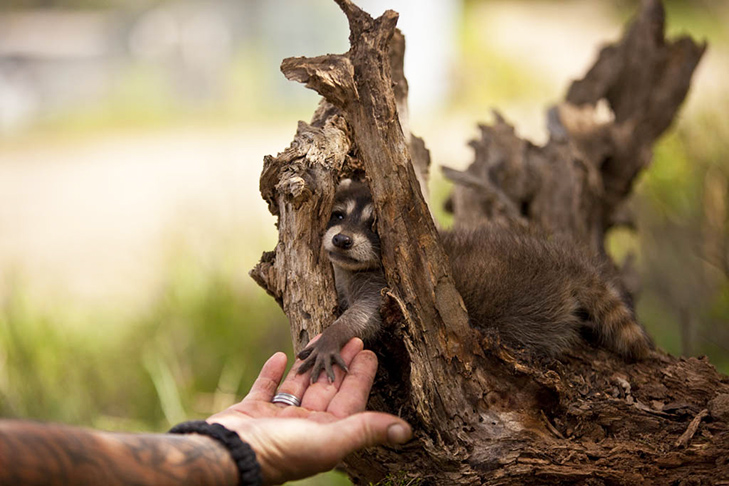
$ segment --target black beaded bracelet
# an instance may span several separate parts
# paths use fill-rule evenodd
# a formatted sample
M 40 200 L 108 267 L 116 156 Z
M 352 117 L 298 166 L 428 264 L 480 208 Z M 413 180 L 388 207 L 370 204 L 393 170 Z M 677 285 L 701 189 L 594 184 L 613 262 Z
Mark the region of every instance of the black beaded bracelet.
M 260 466 L 256 458 L 255 453 L 249 445 L 241 440 L 238 434 L 217 423 L 210 424 L 204 421 L 187 421 L 179 424 L 170 429 L 168 433 L 179 434 L 189 434 L 194 433 L 208 436 L 216 440 L 222 444 L 227 448 L 238 468 L 241 485 L 250 485 L 257 486 L 262 485 L 263 481 Z

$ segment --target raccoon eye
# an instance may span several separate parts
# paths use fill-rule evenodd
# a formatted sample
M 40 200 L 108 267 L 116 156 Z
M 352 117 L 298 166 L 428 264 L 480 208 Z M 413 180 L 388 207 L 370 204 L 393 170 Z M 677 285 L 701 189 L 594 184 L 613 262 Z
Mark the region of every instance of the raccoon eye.
M 344 213 L 341 211 L 336 210 L 338 211 L 333 211 L 331 217 L 332 220 L 343 220 L 344 218 Z

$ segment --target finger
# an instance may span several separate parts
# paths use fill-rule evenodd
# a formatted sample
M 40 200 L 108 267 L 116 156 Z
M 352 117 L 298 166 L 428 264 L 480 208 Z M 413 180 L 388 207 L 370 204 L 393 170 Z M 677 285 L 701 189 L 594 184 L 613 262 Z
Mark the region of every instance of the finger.
M 341 450 L 343 456 L 360 448 L 383 444 L 397 445 L 407 442 L 412 436 L 412 429 L 408 423 L 392 415 L 379 412 L 363 412 L 329 424 L 326 426 L 336 429 L 336 434 L 332 434 L 332 440 L 337 448 Z
M 247 395 L 243 400 L 244 402 L 255 401 L 261 401 L 270 402 L 280 382 L 286 368 L 287 358 L 286 354 L 282 352 L 277 352 L 265 362 L 258 376 Z
M 310 381 L 312 384 L 317 382 L 320 375 L 324 367 L 324 361 L 321 355 L 319 355 L 314 359 L 312 360 L 313 366 L 310 377 Z
M 377 371 L 378 363 L 376 355 L 372 352 L 368 350 L 364 350 L 356 355 L 352 361 L 350 367 L 350 371 L 346 374 L 338 391 L 328 405 L 327 411 L 339 418 L 343 418 L 358 412 L 364 411 L 369 397 L 369 392 L 374 380 Z
M 342 368 L 342 370 L 346 373 L 350 372 L 347 365 L 341 357 L 340 355 L 335 355 L 334 358 L 335 363 Z
M 310 358 L 302 363 L 300 359 L 295 360 L 288 374 L 279 388 L 279 393 L 287 393 L 294 396 L 300 400 L 309 385 L 309 374 L 305 373 L 314 365 L 314 359 Z M 306 349 L 313 349 L 312 344 L 319 340 L 322 334 L 318 334 L 309 341 Z
M 337 392 L 341 385 L 345 374 L 343 370 L 338 367 L 333 370 L 335 376 L 333 382 L 330 382 L 328 377 L 324 375 L 319 376 L 317 381 L 307 389 L 302 399 L 302 406 L 310 410 L 319 411 L 323 411 L 327 410 L 328 405 Z M 362 351 L 363 347 L 363 343 L 361 339 L 357 338 L 353 338 L 343 347 L 340 354 L 348 367 L 356 355 Z
M 278 393 L 287 393 L 293 395 L 301 400 L 310 383 L 309 379 L 310 375 L 306 373 L 314 364 L 314 359 L 309 359 L 303 362 L 297 359 L 286 377 L 278 389 Z
M 348 365 L 353 359 L 357 353 L 361 352 L 364 346 L 360 338 L 353 338 L 342 347 L 339 353 L 325 357 L 322 355 L 317 359 L 318 373 L 315 369 L 311 374 L 312 384 L 318 383 L 322 385 L 325 385 L 335 393 L 339 388 L 344 377 L 348 371 Z M 334 368 L 331 360 L 332 360 L 345 366 Z

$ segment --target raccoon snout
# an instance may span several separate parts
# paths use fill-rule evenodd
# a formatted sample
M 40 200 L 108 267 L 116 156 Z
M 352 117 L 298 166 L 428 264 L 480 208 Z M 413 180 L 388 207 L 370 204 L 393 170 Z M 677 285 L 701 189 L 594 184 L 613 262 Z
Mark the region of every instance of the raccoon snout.
M 335 247 L 345 250 L 349 249 L 353 246 L 353 241 L 351 237 L 341 233 L 339 233 L 332 238 L 332 242 Z

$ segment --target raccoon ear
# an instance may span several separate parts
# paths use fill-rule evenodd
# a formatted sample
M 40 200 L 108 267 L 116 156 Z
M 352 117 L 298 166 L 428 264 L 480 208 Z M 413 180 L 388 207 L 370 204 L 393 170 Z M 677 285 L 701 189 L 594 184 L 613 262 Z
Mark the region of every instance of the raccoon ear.
M 350 177 L 345 179 L 341 180 L 338 186 L 339 191 L 340 190 L 344 190 L 348 189 L 351 185 L 353 181 Z

